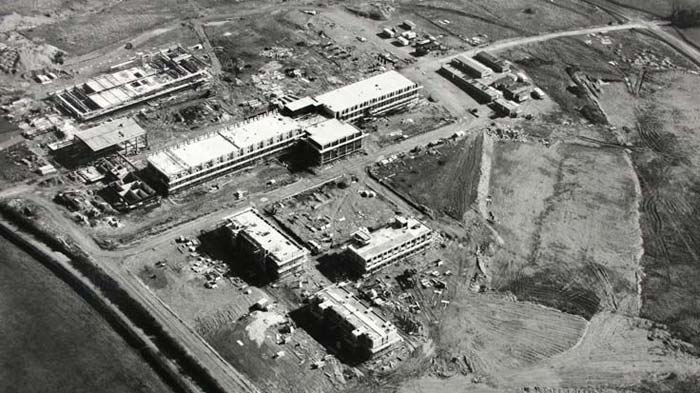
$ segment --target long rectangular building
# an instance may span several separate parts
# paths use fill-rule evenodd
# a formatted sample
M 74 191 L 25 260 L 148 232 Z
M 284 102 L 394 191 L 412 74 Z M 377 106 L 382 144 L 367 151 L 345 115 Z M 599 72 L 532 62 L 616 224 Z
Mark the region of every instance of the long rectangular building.
M 451 80 L 451 81 L 464 90 L 477 101 L 481 103 L 489 103 L 501 97 L 502 95 L 498 90 L 490 86 L 484 84 L 475 79 L 473 79 L 463 72 L 449 64 L 444 64 L 441 68 L 440 73 Z
M 493 75 L 493 71 L 489 68 L 475 60 L 469 57 L 463 55 L 459 55 L 453 59 L 451 63 L 457 68 L 475 78 L 483 78 L 488 76 Z
M 85 82 L 66 89 L 53 93 L 53 98 L 60 106 L 80 120 L 88 120 L 189 87 L 199 84 L 210 79 L 206 63 L 196 57 L 178 45 L 158 52 L 145 55 L 121 65 L 121 70 L 93 78 Z
M 427 248 L 432 243 L 432 230 L 416 219 L 397 216 L 392 223 L 371 233 L 363 228 L 353 234 L 353 243 L 348 246 L 347 250 L 357 270 L 362 273 L 372 273 L 398 261 L 402 258 L 415 254 Z
M 270 224 L 255 208 L 249 208 L 227 218 L 228 223 L 226 227 L 230 232 L 234 246 L 252 259 L 258 271 L 272 278 L 283 278 L 298 272 L 304 268 L 309 255 L 309 251 L 295 242 L 289 237 Z
M 402 340 L 395 325 L 371 308 L 365 305 L 344 285 L 335 285 L 323 289 L 315 294 L 311 299 L 311 312 L 324 326 L 324 330 L 336 336 L 343 352 L 349 354 L 362 355 L 369 357 L 383 351 Z
M 395 71 L 389 71 L 317 96 L 315 99 L 330 116 L 341 120 L 354 121 L 367 116 L 379 115 L 405 106 L 417 100 L 419 91 L 422 87 Z
M 360 149 L 365 134 L 350 124 L 334 119 L 328 119 L 322 116 L 313 116 L 309 119 L 296 119 L 272 112 L 245 121 L 224 127 L 220 129 L 157 152 L 148 157 L 148 171 L 155 185 L 166 193 L 173 193 L 212 179 L 250 164 L 257 160 L 266 159 L 287 149 L 305 140 L 315 163 L 324 164 L 345 156 Z
M 490 53 L 485 51 L 482 51 L 476 54 L 475 59 L 484 64 L 492 69 L 496 72 L 501 73 L 509 71 L 510 67 L 509 63 L 505 60 L 498 58 Z
M 151 176 L 162 190 L 169 194 L 214 178 L 281 151 L 289 147 L 303 136 L 304 132 L 298 122 L 291 118 L 272 112 L 241 122 L 220 129 L 157 152 L 148 157 L 148 169 Z

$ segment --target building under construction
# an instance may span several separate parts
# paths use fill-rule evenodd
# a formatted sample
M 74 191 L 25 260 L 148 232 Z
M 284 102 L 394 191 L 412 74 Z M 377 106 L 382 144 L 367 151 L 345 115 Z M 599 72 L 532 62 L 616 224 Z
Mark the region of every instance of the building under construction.
M 269 223 L 255 208 L 248 208 L 227 218 L 226 228 L 230 234 L 234 248 L 250 259 L 254 264 L 253 268 L 259 273 L 263 274 L 270 278 L 283 278 L 303 270 L 308 259 L 309 251 Z
M 53 99 L 60 107 L 80 120 L 88 120 L 183 89 L 193 87 L 209 80 L 211 76 L 207 70 L 207 64 L 178 45 L 161 51 L 140 56 L 140 57 L 112 67 L 112 72 L 91 79 L 85 82 L 52 94 Z
M 173 193 L 215 178 L 227 173 L 287 151 L 298 143 L 304 143 L 310 148 L 310 155 L 316 164 L 324 164 L 343 157 L 361 148 L 364 133 L 353 126 L 335 119 L 328 119 L 319 115 L 298 119 L 284 116 L 276 112 L 271 112 L 239 123 L 233 124 L 157 152 L 148 157 L 148 172 L 155 185 L 166 193 Z
M 118 119 L 107 121 L 88 129 L 75 132 L 74 137 L 74 143 L 89 150 L 93 156 L 97 156 L 117 152 L 121 152 L 126 155 L 136 154 L 148 146 L 148 139 L 146 131 L 135 122 L 134 118 L 118 118 Z
M 402 341 L 395 325 L 376 311 L 362 303 L 345 285 L 340 284 L 325 288 L 313 295 L 310 302 L 310 312 L 324 327 L 324 332 L 334 337 L 340 351 L 347 354 L 368 358 L 381 352 Z
M 352 242 L 347 248 L 348 252 L 356 270 L 361 273 L 371 273 L 397 262 L 401 259 L 422 251 L 429 247 L 433 239 L 431 229 L 416 219 L 409 217 L 396 216 L 391 224 L 370 233 L 366 228 L 361 228 L 352 235 Z

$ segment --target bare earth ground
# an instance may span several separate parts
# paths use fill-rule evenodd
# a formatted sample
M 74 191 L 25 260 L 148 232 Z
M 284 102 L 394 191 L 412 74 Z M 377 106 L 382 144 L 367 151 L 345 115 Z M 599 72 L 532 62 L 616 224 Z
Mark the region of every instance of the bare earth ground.
M 503 248 L 497 250 L 487 269 L 493 271 L 493 287 L 510 291 L 520 298 L 536 301 L 589 318 L 601 309 L 620 309 L 623 313 L 635 315 L 637 308 L 636 272 L 639 257 L 642 251 L 638 223 L 635 175 L 622 153 L 573 145 L 559 144 L 546 148 L 540 145 L 520 144 L 501 144 L 496 146 L 491 183 L 493 203 L 491 209 L 496 217 L 496 229 L 505 243 Z
M 391 137 L 387 131 L 405 126 L 408 134 L 416 136 L 448 116 L 461 120 L 470 138 L 415 159 L 417 170 L 395 163 L 396 180 L 410 197 L 453 218 L 424 219 L 440 233 L 435 249 L 409 262 L 427 276 L 433 258 L 445 258 L 445 269 L 452 269 L 445 298 L 429 290 L 413 291 L 416 296 L 450 300 L 449 306 L 423 304 L 424 336 L 408 340 L 418 350 L 398 361 L 395 371 L 364 376 L 359 384 L 342 382 L 347 369 L 334 359 L 326 370 L 311 370 L 309 362 L 322 358 L 326 349 L 299 328 L 284 347 L 277 343 L 275 322 L 300 304 L 287 291 L 314 290 L 317 283 L 298 279 L 279 288 L 244 289 L 244 284 L 223 279 L 215 289 L 205 289 L 203 276 L 190 269 L 194 256 L 176 249 L 172 238 L 144 238 L 221 208 L 234 209 L 250 204 L 263 206 L 293 190 L 302 190 L 315 179 L 311 174 L 292 174 L 276 162 L 254 171 L 228 176 L 164 201 L 163 206 L 122 216 L 122 229 L 78 227 L 50 201 L 58 186 L 28 196 L 51 210 L 46 216 L 92 251 L 119 264 L 172 308 L 225 358 L 267 391 L 396 391 L 415 392 L 535 390 L 539 388 L 644 389 L 645 383 L 676 387 L 700 374 L 699 360 L 683 351 L 689 347 L 669 336 L 664 326 L 639 317 L 667 324 L 675 336 L 697 344 L 700 311 L 697 263 L 696 193 L 700 193 L 696 174 L 697 77 L 685 73 L 659 74 L 649 72 L 635 99 L 620 81 L 638 76 L 639 69 L 620 62 L 650 48 L 683 67 L 688 66 L 664 45 L 637 33 L 610 34 L 611 46 L 592 36 L 531 45 L 502 54 L 522 66 L 557 103 L 534 121 L 496 120 L 499 127 L 518 127 L 530 137 L 523 142 L 496 142 L 486 183 L 482 158 L 469 144 L 490 121 L 480 107 L 481 119 L 473 121 L 467 110 L 478 105 L 470 98 L 434 72 L 416 67 L 409 49 L 397 47 L 375 35 L 379 30 L 412 18 L 422 33 L 441 35 L 451 54 L 468 47 L 464 39 L 483 33 L 492 39 L 608 23 L 612 18 L 602 11 L 576 1 L 407 2 L 383 4 L 394 9 L 381 21 L 352 14 L 345 6 L 366 8 L 364 1 L 332 6 L 235 3 L 219 0 L 157 2 L 45 2 L 47 17 L 25 21 L 38 26 L 24 34 L 68 51 L 68 66 L 85 78 L 132 54 L 123 45 L 131 41 L 138 51 L 180 40 L 187 45 L 197 41 L 186 19 L 200 13 L 217 20 L 204 28 L 229 69 L 212 91 L 234 116 L 248 114 L 241 101 L 266 96 L 267 90 L 253 84 L 254 73 L 303 66 L 316 80 L 285 79 L 281 86 L 286 93 L 308 94 L 362 78 L 380 53 L 392 53 L 407 76 L 427 85 L 424 93 L 439 102 L 415 108 L 421 115 L 401 114 L 371 135 L 370 154 Z M 592 77 L 611 81 L 596 99 L 576 98 L 567 90 L 572 82 L 565 69 L 573 64 Z M 616 130 L 588 125 L 583 107 L 596 108 L 598 102 Z M 246 315 L 250 304 L 267 295 L 280 302 L 274 313 Z M 127 243 L 144 239 L 140 246 L 110 253 L 93 244 L 92 237 Z M 336 64 L 319 47 L 328 40 L 352 53 L 347 62 Z M 298 59 L 273 59 L 260 55 L 261 48 L 272 46 L 289 47 Z M 323 171 L 323 176 L 358 168 L 354 157 Z M 169 123 L 163 122 L 156 146 L 186 134 L 167 133 Z M 350 214 L 362 199 L 338 202 L 338 212 Z M 230 194 L 239 188 L 256 194 L 255 198 L 235 202 Z M 29 12 L 22 2 L 3 3 L 0 10 Z M 405 267 L 401 265 L 375 276 L 388 282 Z M 77 5 L 95 14 L 56 11 Z M 196 236 L 200 229 L 187 224 L 181 235 Z M 40 96 L 46 90 L 24 80 L 23 84 Z M 631 154 L 617 144 L 619 137 L 630 144 Z M 475 278 L 486 293 L 473 293 Z M 315 17 L 301 12 L 308 8 L 320 12 Z M 391 203 L 411 211 L 401 199 Z M 274 178 L 281 187 L 263 185 Z M 488 210 L 494 214 L 493 224 L 486 221 Z M 53 86 L 77 81 L 67 77 Z M 544 147 L 543 138 L 551 138 L 551 148 Z M 168 117 L 168 108 L 154 110 Z M 272 360 L 280 349 L 286 355 Z M 639 6 L 657 6 L 650 0 Z M 154 264 L 166 259 L 163 269 Z

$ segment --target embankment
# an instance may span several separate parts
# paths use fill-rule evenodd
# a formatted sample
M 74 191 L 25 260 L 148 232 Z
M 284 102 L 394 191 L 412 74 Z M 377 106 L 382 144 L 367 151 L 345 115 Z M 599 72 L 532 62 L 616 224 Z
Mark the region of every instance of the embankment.
M 154 315 L 158 310 L 152 310 L 142 301 L 134 296 L 124 285 L 109 274 L 72 240 L 43 225 L 34 216 L 31 208 L 16 200 L 0 202 L 0 213 L 8 220 L 3 231 L 13 240 L 47 265 L 81 294 L 135 347 L 141 349 L 144 356 L 163 377 L 179 391 L 189 392 L 202 390 L 208 392 L 255 391 L 254 387 L 245 385 L 246 381 L 241 378 L 225 388 L 209 367 L 205 366 L 183 342 L 174 329 L 164 323 L 164 319 Z M 67 256 L 67 261 L 56 258 L 56 251 Z M 22 234 L 18 229 L 31 234 L 33 238 Z M 231 389 L 231 385 L 235 385 L 238 389 Z

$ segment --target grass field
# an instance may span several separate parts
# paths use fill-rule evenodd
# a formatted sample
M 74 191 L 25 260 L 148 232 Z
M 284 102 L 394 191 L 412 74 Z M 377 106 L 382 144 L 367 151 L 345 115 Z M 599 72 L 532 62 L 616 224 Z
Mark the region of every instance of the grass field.
M 425 150 L 396 161 L 388 165 L 372 168 L 378 178 L 383 178 L 386 183 L 418 204 L 426 206 L 437 214 L 448 216 L 461 221 L 464 214 L 476 199 L 477 189 L 479 180 L 483 141 L 483 137 L 481 135 L 471 138 L 449 142 L 442 146 Z
M 0 332 L 3 338 L 0 347 L 0 392 L 45 392 L 72 393 L 89 392 L 122 393 L 133 392 L 154 393 L 171 391 L 139 355 L 136 349 L 131 348 L 94 310 L 67 285 L 37 261 L 3 238 L 0 238 L 0 254 L 4 257 L 0 267 Z

